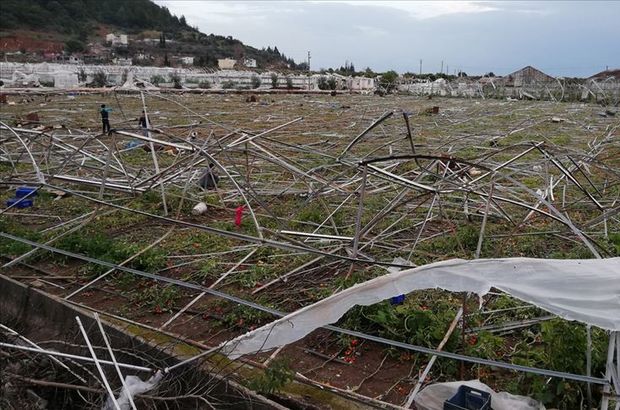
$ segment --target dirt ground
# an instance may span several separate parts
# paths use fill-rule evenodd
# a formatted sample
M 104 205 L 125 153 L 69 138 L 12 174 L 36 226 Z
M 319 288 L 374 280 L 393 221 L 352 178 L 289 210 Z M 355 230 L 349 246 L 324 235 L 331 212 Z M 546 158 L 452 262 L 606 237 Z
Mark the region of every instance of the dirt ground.
M 208 145 L 210 153 L 226 170 L 216 191 L 200 190 L 190 173 L 203 170 L 206 163 L 189 170 L 182 168 L 199 158 L 166 148 L 156 152 L 160 167 L 183 171 L 166 186 L 168 221 L 146 215 L 165 215 L 158 185 L 145 183 L 146 194 L 107 190 L 58 178 L 63 175 L 98 180 L 107 172 L 118 184 L 133 183 L 154 174 L 151 150 L 129 149 L 133 137 L 117 133 L 100 135 L 99 105 L 111 107 L 110 120 L 113 130 L 138 133 L 138 118 L 142 109 L 140 94 L 113 92 L 102 94 L 9 95 L 0 112 L 0 120 L 14 128 L 40 132 L 28 144 L 49 184 L 35 199 L 33 208 L 12 209 L 0 216 L 2 231 L 117 264 L 161 238 L 166 237 L 128 265 L 136 269 L 214 289 L 284 312 L 293 311 L 360 282 L 387 273 L 375 264 L 326 258 L 302 268 L 319 254 L 253 244 L 240 238 L 222 236 L 203 227 L 255 237 L 259 235 L 324 252 L 351 256 L 352 240 L 297 236 L 290 231 L 353 238 L 358 214 L 363 227 L 390 204 L 404 187 L 373 176 L 362 207 L 358 206 L 361 175 L 354 167 L 364 159 L 416 154 L 428 156 L 384 165 L 392 172 L 437 187 L 470 180 L 499 165 L 513 180 L 485 181 L 484 190 L 501 189 L 514 201 L 491 212 L 482 245 L 477 245 L 487 200 L 448 193 L 439 201 L 421 192 L 407 192 L 386 219 L 369 228 L 360 241 L 360 253 L 366 260 L 388 262 L 402 256 L 417 265 L 458 257 L 472 259 L 479 246 L 479 257 L 525 256 L 551 258 L 591 257 L 586 246 L 548 214 L 553 212 L 542 205 L 537 213 L 518 204 L 536 204 L 534 192 L 563 176 L 543 154 L 534 150 L 503 166 L 537 142 L 566 166 L 594 157 L 575 177 L 608 210 L 619 194 L 619 118 L 600 115 L 601 107 L 592 104 L 494 100 L 347 95 L 259 95 L 258 102 L 246 102 L 246 95 L 147 94 L 145 99 L 154 138 L 181 144 L 185 141 Z M 446 349 L 492 359 L 515 362 L 519 349 L 543 351 L 546 346 L 537 338 L 546 319 L 514 330 L 502 330 L 503 323 L 543 317 L 546 313 L 505 295 L 495 294 L 484 298 L 482 311 L 476 298 L 435 290 L 408 296 L 403 306 L 384 305 L 350 312 L 337 325 L 414 344 L 436 347 L 459 307 L 471 313 L 451 337 Z M 277 354 L 294 371 L 308 378 L 400 406 L 416 383 L 430 356 L 339 335 L 321 328 Z M 158 329 L 201 293 L 197 290 L 176 287 L 117 271 L 69 299 L 73 302 Z M 275 319 L 272 315 L 206 294 L 164 329 L 212 347 Z M 2 273 L 64 298 L 108 269 L 64 256 L 40 250 L 16 267 L 4 269 Z M 598 242 L 600 252 L 608 257 L 618 252 L 608 233 L 618 232 L 618 219 L 610 218 L 605 227 L 587 224 L 602 214 L 575 184 L 564 183 L 556 189 L 553 203 Z M 439 359 L 425 383 L 458 379 L 480 378 L 494 387 L 522 394 L 537 394 L 535 386 L 542 377 L 525 378 L 513 372 Z M 0 198 L 3 203 L 13 195 L 16 185 L 37 182 L 24 150 L 0 163 Z M 3 264 L 32 248 L 3 239 Z M 116 146 L 114 166 L 135 177 L 132 181 L 104 165 L 107 161 L 105 147 Z M 388 111 L 393 115 L 370 131 L 344 155 L 350 142 Z M 70 158 L 71 150 L 78 146 L 101 160 Z M 256 226 L 234 181 L 243 189 L 256 215 Z M 201 200 L 210 207 L 206 214 L 193 216 L 191 209 Z M 490 338 L 480 336 L 478 327 L 494 325 Z M 430 323 L 413 332 L 411 325 L 413 317 Z M 128 209 L 107 207 L 87 198 L 97 198 Z M 236 210 L 245 204 L 241 225 L 235 224 Z M 51 134 L 67 146 L 50 148 Z M 250 358 L 260 363 L 270 357 L 271 351 Z M 1 154 L 21 148 L 12 140 Z M 258 135 L 255 140 L 234 144 L 238 138 Z M 541 367 L 547 364 L 534 358 L 528 364 Z M 301 118 L 264 136 L 259 134 Z M 71 192 L 62 195 L 52 186 L 63 187 Z M 271 282 L 303 267 L 285 280 Z M 604 148 L 594 150 L 602 140 L 608 141 Z M 2 139 L 9 140 L 8 130 L 2 130 Z M 410 138 L 404 118 L 410 123 Z

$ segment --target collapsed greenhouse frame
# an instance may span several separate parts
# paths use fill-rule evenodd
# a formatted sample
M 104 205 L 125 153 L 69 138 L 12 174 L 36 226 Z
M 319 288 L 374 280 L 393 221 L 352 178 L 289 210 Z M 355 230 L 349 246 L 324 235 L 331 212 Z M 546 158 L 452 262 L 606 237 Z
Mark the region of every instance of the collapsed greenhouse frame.
M 386 240 L 399 233 L 393 227 L 410 213 L 406 210 L 387 228 L 377 233 L 372 230 L 399 209 L 408 208 L 417 209 L 430 201 L 423 218 L 416 222 L 417 238 L 399 247 L 408 249 L 410 259 L 427 226 L 435 217 L 445 218 L 448 210 L 481 222 L 475 258 L 480 256 L 487 221 L 492 218 L 507 221 L 517 229 L 535 216 L 547 219 L 564 227 L 562 232 L 551 233 L 580 242 L 598 259 L 611 256 L 585 228 L 601 227 L 607 236 L 608 223 L 615 223 L 620 208 L 616 198 L 605 198 L 602 194 L 619 175 L 618 170 L 598 158 L 614 141 L 618 124 L 588 144 L 589 151 L 565 153 L 541 140 L 498 147 L 477 161 L 465 160 L 450 152 L 450 139 L 430 152 L 416 143 L 410 124 L 410 114 L 403 112 L 404 135 L 395 136 L 379 147 L 374 146 L 359 157 L 352 153 L 395 114 L 390 110 L 374 120 L 334 155 L 334 145 L 327 141 L 321 146 L 285 142 L 269 135 L 304 120 L 298 117 L 261 132 L 252 132 L 218 123 L 166 96 L 149 92 L 141 93 L 142 109 L 147 112 L 146 99 L 163 99 L 213 127 L 226 131 L 223 137 L 207 136 L 201 146 L 193 134 L 203 126 L 194 122 L 190 127 L 147 128 L 144 132 L 118 129 L 106 136 L 76 130 L 72 132 L 18 128 L 2 122 L 2 160 L 11 164 L 12 170 L 1 184 L 12 187 L 26 185 L 36 188 L 0 213 L 9 213 L 40 190 L 52 190 L 61 196 L 70 195 L 92 203 L 96 209 L 55 227 L 69 229 L 46 243 L 40 243 L 6 233 L 0 233 L 1 237 L 29 245 L 34 249 L 4 264 L 3 268 L 15 266 L 43 250 L 106 267 L 107 271 L 64 297 L 67 301 L 117 270 L 200 292 L 160 327 L 165 329 L 207 294 L 282 317 L 285 313 L 215 289 L 264 246 L 308 255 L 311 259 L 253 290 L 254 294 L 299 276 L 317 264 L 327 261 L 351 272 L 359 265 L 398 269 L 411 268 L 412 262 L 406 259 L 377 259 L 373 247 L 393 250 L 398 246 Z M 176 228 L 192 228 L 248 244 L 245 254 L 208 287 L 127 267 L 130 260 L 164 240 Z M 172 226 L 169 231 L 123 263 L 113 263 L 66 251 L 52 245 L 55 240 L 82 227 L 100 212 L 102 208 L 140 214 Z M 238 198 L 249 213 L 253 234 L 230 231 L 180 218 L 183 202 L 198 203 L 202 193 L 192 188 L 198 167 L 212 162 L 222 177 L 233 186 L 217 195 Z M 618 369 L 618 328 L 610 334 L 605 378 L 586 376 L 521 366 L 442 351 L 443 345 L 429 349 L 329 325 L 327 329 L 401 348 L 436 356 L 603 385 L 606 391 L 600 408 L 619 391 Z M 260 226 L 258 214 L 276 215 L 264 199 L 290 192 L 318 200 L 337 194 L 345 199 L 325 208 L 327 217 L 311 232 Z M 151 213 L 121 205 L 107 198 L 114 192 L 135 195 L 150 191 L 161 197 L 163 214 Z M 131 165 L 123 162 L 123 151 L 136 148 L 119 149 L 119 142 L 128 139 L 142 142 L 153 160 L 151 166 L 132 174 Z M 518 181 L 514 174 L 531 172 L 518 167 L 520 160 L 529 156 L 538 156 L 547 186 L 537 191 Z M 282 188 L 282 181 L 264 184 L 264 180 L 250 175 L 249 157 L 276 167 L 294 179 Z M 364 225 L 362 216 L 368 196 L 387 193 L 394 196 Z M 342 235 L 333 217 L 344 205 L 354 210 L 352 235 Z M 597 213 L 595 217 L 577 224 L 563 210 L 578 203 Z M 309 153 L 328 162 L 306 170 L 289 156 L 288 152 Z M 601 187 L 588 176 L 592 166 L 610 175 Z M 168 150 L 174 158 L 172 165 L 161 168 L 157 152 Z M 554 193 L 562 188 L 562 207 L 553 206 Z M 421 378 L 405 403 L 411 404 L 425 378 Z M 463 314 L 461 308 L 447 334 L 448 339 Z M 176 215 L 168 205 L 172 196 L 179 200 Z M 509 152 L 509 158 L 497 162 L 493 156 Z M 75 185 L 94 189 L 90 191 L 67 188 Z M 515 215 L 506 207 L 519 208 L 523 214 Z M 32 169 L 23 170 L 18 165 L 28 164 Z M 219 349 L 215 346 L 198 357 Z M 610 269 L 618 264 L 609 259 Z M 240 169 L 245 159 L 247 169 Z M 425 198 L 421 204 L 412 201 Z M 558 175 L 555 179 L 551 167 Z

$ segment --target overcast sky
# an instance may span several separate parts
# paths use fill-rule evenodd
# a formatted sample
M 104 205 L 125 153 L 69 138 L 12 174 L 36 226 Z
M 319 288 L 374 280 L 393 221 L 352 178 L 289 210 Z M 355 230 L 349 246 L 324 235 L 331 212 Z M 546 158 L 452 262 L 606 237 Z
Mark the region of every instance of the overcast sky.
M 279 51 L 299 62 L 306 61 L 307 51 L 311 52 L 311 69 L 338 67 L 350 60 L 358 71 L 370 66 L 375 71 L 419 72 L 421 58 L 423 72 L 440 72 L 443 59 L 444 71 L 460 69 L 469 74 L 481 74 L 491 71 L 502 76 L 529 64 L 555 76 L 588 76 L 606 68 L 620 68 L 620 2 L 555 2 L 502 2 L 456 1 L 434 2 L 390 1 L 210 1 L 155 0 L 157 4 L 168 7 L 173 14 L 186 16 L 187 23 L 208 34 L 230 35 L 249 45 L 259 48 L 277 46 Z

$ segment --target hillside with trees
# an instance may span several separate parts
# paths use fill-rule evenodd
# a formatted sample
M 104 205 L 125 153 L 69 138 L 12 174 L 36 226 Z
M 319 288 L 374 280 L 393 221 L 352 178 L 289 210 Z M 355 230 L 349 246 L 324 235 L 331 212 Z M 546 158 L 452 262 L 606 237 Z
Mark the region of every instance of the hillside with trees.
M 259 67 L 296 68 L 304 68 L 279 52 L 276 47 L 260 49 L 248 46 L 230 36 L 202 33 L 196 28 L 188 25 L 184 16 L 174 16 L 166 7 L 162 7 L 149 0 L 22 0 L 1 0 L 0 5 L 0 36 L 4 39 L 31 37 L 26 39 L 18 44 L 40 44 L 36 40 L 44 39 L 58 43 L 64 44 L 64 51 L 68 53 L 86 52 L 88 43 L 102 41 L 103 32 L 122 32 L 130 35 L 130 38 L 144 37 L 143 33 L 156 32 L 169 41 L 162 46 L 147 51 L 161 56 L 163 62 L 165 54 L 180 53 L 195 56 L 195 65 L 207 67 L 216 67 L 218 58 L 248 58 L 255 59 Z M 125 54 L 135 52 L 145 52 L 139 47 L 130 47 Z M 13 42 L 4 40 L 3 52 L 10 51 L 5 48 Z

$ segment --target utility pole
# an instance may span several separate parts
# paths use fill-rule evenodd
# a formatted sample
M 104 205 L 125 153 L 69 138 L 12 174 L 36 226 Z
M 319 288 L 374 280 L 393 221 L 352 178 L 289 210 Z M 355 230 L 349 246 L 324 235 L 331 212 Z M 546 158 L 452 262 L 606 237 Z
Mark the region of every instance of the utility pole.
M 443 67 L 444 63 L 442 59 L 441 64 L 441 68 L 440 73 L 444 74 L 443 73 Z
M 419 64 L 420 64 L 419 71 L 420 76 L 422 73 L 422 60 L 421 58 Z
M 309 50 L 307 53 L 307 68 L 308 74 L 310 74 L 310 66 L 311 54 Z M 310 90 L 311 86 L 311 80 L 310 75 L 308 75 L 307 78 L 307 89 Z

